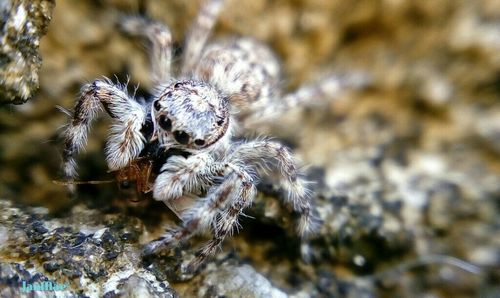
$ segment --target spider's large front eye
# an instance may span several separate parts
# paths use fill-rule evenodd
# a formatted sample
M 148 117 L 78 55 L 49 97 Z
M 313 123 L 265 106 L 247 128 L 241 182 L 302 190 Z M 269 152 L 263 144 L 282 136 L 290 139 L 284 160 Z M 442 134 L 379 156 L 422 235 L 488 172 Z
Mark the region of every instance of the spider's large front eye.
M 182 131 L 174 131 L 174 137 L 177 142 L 184 145 L 188 143 L 190 138 L 188 134 L 186 132 Z
M 166 131 L 168 131 L 172 128 L 172 124 L 171 120 L 164 115 L 161 115 L 158 122 L 159 126 Z

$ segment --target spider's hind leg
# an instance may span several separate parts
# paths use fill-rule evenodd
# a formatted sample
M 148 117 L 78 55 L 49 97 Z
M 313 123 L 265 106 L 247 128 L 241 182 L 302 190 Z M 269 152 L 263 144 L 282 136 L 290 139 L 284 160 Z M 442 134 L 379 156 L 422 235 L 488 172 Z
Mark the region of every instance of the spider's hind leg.
M 361 72 L 353 72 L 336 75 L 331 75 L 312 83 L 303 85 L 293 92 L 284 95 L 280 98 L 275 98 L 269 101 L 267 105 L 260 109 L 255 111 L 252 115 L 244 120 L 244 126 L 252 127 L 255 124 L 259 124 L 270 123 L 276 120 L 281 114 L 290 110 L 296 107 L 304 107 L 317 106 L 329 101 L 334 100 L 340 97 L 348 91 L 357 90 L 361 90 L 373 86 L 373 79 L 369 74 Z
M 187 35 L 182 62 L 181 74 L 184 76 L 190 75 L 194 70 L 204 49 L 207 40 L 217 20 L 219 14 L 224 4 L 225 0 L 204 0 L 200 9 L 191 26 Z

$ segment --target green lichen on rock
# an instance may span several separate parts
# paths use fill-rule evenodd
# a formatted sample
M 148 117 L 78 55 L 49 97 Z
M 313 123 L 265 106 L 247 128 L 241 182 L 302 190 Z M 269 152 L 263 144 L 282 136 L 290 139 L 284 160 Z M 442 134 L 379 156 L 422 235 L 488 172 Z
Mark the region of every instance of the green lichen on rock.
M 40 38 L 46 33 L 48 25 L 51 19 L 52 10 L 55 4 L 55 0 L 37 0 L 33 1 L 21 0 L 4 0 L 0 4 L 0 103 L 12 103 L 19 104 L 24 102 L 30 98 L 39 87 L 39 79 L 38 74 L 42 61 L 39 51 Z

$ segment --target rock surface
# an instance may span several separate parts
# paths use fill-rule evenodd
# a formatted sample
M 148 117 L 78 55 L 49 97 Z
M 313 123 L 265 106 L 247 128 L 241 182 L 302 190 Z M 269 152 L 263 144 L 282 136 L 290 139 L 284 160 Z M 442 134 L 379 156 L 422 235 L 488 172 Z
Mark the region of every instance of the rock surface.
M 18 297 L 26 293 L 22 283 L 32 284 L 48 281 L 69 285 L 64 291 L 53 293 L 66 297 L 76 297 L 83 295 L 97 297 L 113 297 L 134 292 L 137 297 L 176 297 L 175 292 L 166 281 L 158 281 L 153 274 L 140 266 L 141 264 L 137 240 L 144 231 L 141 223 L 134 218 L 117 215 L 103 215 L 83 207 L 75 207 L 66 219 L 49 218 L 46 208 L 29 208 L 23 211 L 6 201 L 0 201 L 1 214 L 0 227 L 2 233 L 0 279 L 0 285 L 3 296 Z M 35 295 L 43 296 L 43 292 L 33 291 Z
M 195 276 L 182 270 L 203 239 L 197 239 L 149 259 L 140 258 L 140 248 L 176 222 L 164 205 L 149 202 L 136 206 L 122 201 L 112 185 L 81 185 L 78 200 L 68 200 L 64 188 L 51 182 L 58 177 L 61 145 L 57 137 L 67 119 L 54 106 L 72 107 L 80 85 L 102 76 L 131 77 L 131 83 L 140 83 L 139 94 L 146 95 L 151 86 L 147 59 L 138 45 L 117 32 L 114 21 L 122 14 L 144 12 L 170 26 L 175 40 L 180 41 L 199 5 L 199 1 L 136 1 L 130 0 L 74 1 L 57 1 L 53 19 L 40 46 L 44 62 L 40 72 L 40 91 L 25 105 L 0 110 L 0 198 L 1 230 L 0 277 L 1 293 L 16 294 L 22 281 L 36 282 L 47 279 L 70 284 L 71 295 L 117 295 L 139 291 L 148 295 L 192 297 L 270 297 L 326 297 L 425 296 L 442 297 L 499 296 L 500 268 L 499 216 L 500 184 L 500 8 L 495 0 L 467 1 L 393 1 L 315 0 L 303 1 L 229 0 L 216 27 L 215 37 L 236 34 L 255 37 L 269 44 L 282 60 L 285 90 L 292 90 L 300 84 L 332 72 L 354 70 L 368 73 L 376 79 L 370 90 L 352 92 L 316 107 L 289 111 L 270 126 L 254 128 L 259 134 L 274 135 L 290 145 L 307 166 L 309 178 L 316 182 L 313 187 L 322 224 L 319 233 L 306 244 L 296 236 L 291 208 L 280 201 L 284 194 L 270 176 L 259 185 L 259 196 L 243 220 L 241 232 L 226 241 L 220 254 Z M 81 180 L 108 180 L 103 158 L 103 146 L 109 122 L 103 119 L 94 125 L 86 153 L 80 156 Z M 464 265 L 451 256 L 469 262 Z M 177 56 L 182 43 L 176 44 Z
M 29 99 L 38 90 L 39 84 L 39 78 L 38 73 L 42 62 L 39 51 L 40 38 L 46 33 L 47 27 L 50 21 L 55 0 L 5 0 L 0 3 L 0 14 L 1 16 L 0 27 L 0 103 L 22 103 Z

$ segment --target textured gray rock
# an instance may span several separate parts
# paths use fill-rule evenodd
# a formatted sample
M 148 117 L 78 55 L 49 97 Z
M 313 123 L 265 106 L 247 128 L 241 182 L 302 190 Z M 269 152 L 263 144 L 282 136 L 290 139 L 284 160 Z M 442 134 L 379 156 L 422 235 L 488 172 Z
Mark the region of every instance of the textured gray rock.
M 46 208 L 15 208 L 10 202 L 0 201 L 0 230 L 2 234 L 2 241 L 0 245 L 0 294 L 12 297 L 19 297 L 26 294 L 26 285 L 47 282 L 68 285 L 66 289 L 59 291 L 46 291 L 34 290 L 30 292 L 36 297 L 78 297 L 82 294 L 91 297 L 114 297 L 118 296 L 137 297 L 176 297 L 176 293 L 166 281 L 158 281 L 155 276 L 141 266 L 138 238 L 143 232 L 143 225 L 133 218 L 110 215 L 103 215 L 96 211 L 89 210 L 81 206 L 74 208 L 69 216 L 63 219 L 56 219 L 48 217 Z
M 55 0 L 1 0 L 0 6 L 0 103 L 22 103 L 29 99 L 39 87 L 39 79 L 38 75 L 42 60 L 39 51 L 40 38 L 46 33 L 48 25 L 51 19 L 52 10 L 55 4 Z
M 201 297 L 217 297 L 221 296 L 232 297 L 240 297 L 244 298 L 259 297 L 263 298 L 267 297 L 278 298 L 283 298 L 288 296 L 285 293 L 273 286 L 271 284 L 265 277 L 258 273 L 250 265 L 234 266 L 229 266 L 231 265 L 220 268 L 213 267 L 211 271 L 208 267 L 205 274 L 206 276 L 201 287 L 197 288 L 196 296 Z

